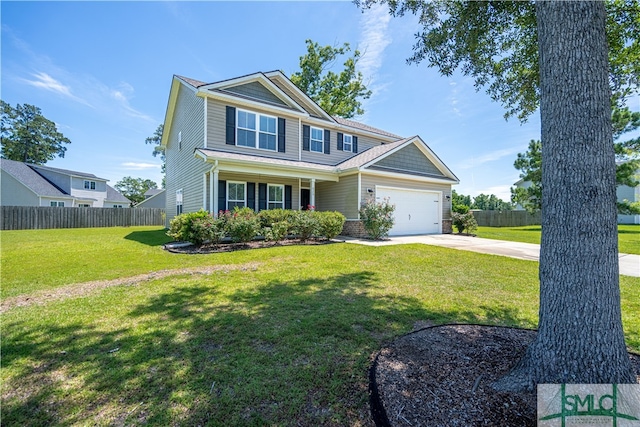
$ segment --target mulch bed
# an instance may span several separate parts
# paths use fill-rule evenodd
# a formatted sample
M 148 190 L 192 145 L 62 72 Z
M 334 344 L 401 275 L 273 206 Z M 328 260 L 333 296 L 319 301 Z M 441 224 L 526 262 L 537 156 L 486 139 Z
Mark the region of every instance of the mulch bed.
M 536 337 L 536 331 L 512 328 L 474 325 L 444 325 L 418 330 L 402 337 L 380 351 L 370 370 L 370 386 L 372 414 L 377 426 L 409 427 L 424 426 L 536 426 L 536 392 L 510 393 L 498 393 L 490 387 L 494 381 L 507 374 L 524 353 L 528 344 Z M 631 359 L 640 380 L 640 356 L 630 354 Z
M 164 246 L 164 249 L 172 253 L 187 254 L 204 254 L 230 252 L 234 251 L 243 250 L 266 248 L 282 246 L 307 245 L 321 245 L 339 243 L 339 241 L 329 240 L 310 240 L 302 241 L 298 239 L 286 239 L 279 242 L 270 242 L 262 240 L 258 240 L 245 243 L 240 243 L 224 242 L 216 245 L 206 244 L 199 246 L 194 245 L 178 246 L 174 246 L 170 244 Z

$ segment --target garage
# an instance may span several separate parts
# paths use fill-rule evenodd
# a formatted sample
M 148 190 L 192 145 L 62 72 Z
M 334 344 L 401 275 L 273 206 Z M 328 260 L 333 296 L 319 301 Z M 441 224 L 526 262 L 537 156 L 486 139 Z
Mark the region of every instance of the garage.
M 395 223 L 389 234 L 391 236 L 426 234 L 438 234 L 442 232 L 441 225 L 441 192 L 376 186 L 376 199 L 381 202 L 384 198 L 388 198 L 390 203 L 395 205 Z

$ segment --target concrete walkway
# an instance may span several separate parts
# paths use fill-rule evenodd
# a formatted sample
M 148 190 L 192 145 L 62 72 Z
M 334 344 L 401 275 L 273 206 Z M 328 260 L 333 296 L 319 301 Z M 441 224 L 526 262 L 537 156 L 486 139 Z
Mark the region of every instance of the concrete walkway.
M 456 249 L 511 257 L 515 258 L 535 261 L 539 261 L 540 245 L 535 244 L 497 240 L 448 234 L 440 235 L 426 235 L 393 237 L 385 241 L 374 241 L 340 236 L 345 242 L 373 246 L 380 246 L 415 243 L 439 246 Z M 621 275 L 640 277 L 640 255 L 619 254 L 619 267 Z

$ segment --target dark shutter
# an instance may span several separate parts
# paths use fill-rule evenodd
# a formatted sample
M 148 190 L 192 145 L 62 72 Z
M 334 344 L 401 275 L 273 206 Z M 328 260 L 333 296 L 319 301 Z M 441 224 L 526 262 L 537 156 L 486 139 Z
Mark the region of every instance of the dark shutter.
M 303 150 L 306 151 L 310 151 L 310 126 L 306 125 L 303 125 Z
M 267 208 L 267 184 L 265 183 L 259 183 L 258 186 L 258 210 L 266 210 Z
M 255 183 L 249 182 L 245 185 L 247 186 L 247 206 L 250 208 L 254 210 L 256 209 L 255 202 Z
M 324 154 L 330 154 L 330 131 L 328 130 L 324 130 Z
M 226 189 L 227 189 L 226 185 L 226 181 L 222 180 L 218 180 L 218 209 L 219 211 L 223 211 L 227 210 Z
M 286 120 L 283 118 L 278 118 L 278 130 L 277 151 L 283 153 L 285 152 L 285 140 Z
M 226 108 L 226 144 L 235 145 L 236 141 L 235 137 L 236 133 L 236 108 L 228 106 Z
M 292 186 L 290 185 L 285 185 L 284 190 L 284 199 L 285 197 L 284 204 L 284 208 L 287 209 L 292 209 Z
M 339 151 L 343 151 L 343 134 L 339 132 L 337 134 L 337 148 Z
M 358 151 L 358 137 L 356 136 L 352 136 L 352 149 L 353 153 L 357 153 Z

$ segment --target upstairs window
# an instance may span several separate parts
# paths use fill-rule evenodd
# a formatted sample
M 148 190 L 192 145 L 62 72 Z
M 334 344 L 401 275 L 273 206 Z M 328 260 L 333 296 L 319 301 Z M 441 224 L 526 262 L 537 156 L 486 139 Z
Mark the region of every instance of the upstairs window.
M 237 145 L 255 148 L 256 146 L 255 136 L 256 134 L 256 114 L 247 112 L 246 111 L 238 110 L 237 127 Z
M 237 137 L 236 144 L 240 146 L 263 149 L 265 150 L 276 151 L 278 134 L 277 133 L 277 118 L 265 115 L 250 112 L 237 109 Z
M 96 190 L 96 182 L 94 181 L 85 180 L 84 183 L 84 189 Z
M 311 127 L 310 132 L 310 151 L 322 153 L 324 145 L 324 132 L 322 129 Z
M 351 135 L 344 134 L 343 141 L 343 151 L 352 151 L 353 144 L 353 140 Z

